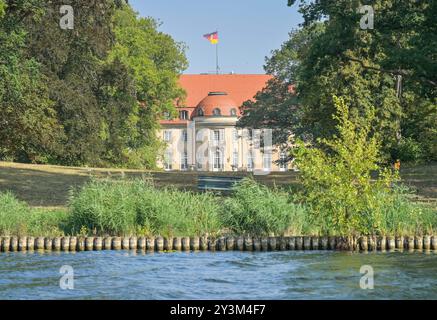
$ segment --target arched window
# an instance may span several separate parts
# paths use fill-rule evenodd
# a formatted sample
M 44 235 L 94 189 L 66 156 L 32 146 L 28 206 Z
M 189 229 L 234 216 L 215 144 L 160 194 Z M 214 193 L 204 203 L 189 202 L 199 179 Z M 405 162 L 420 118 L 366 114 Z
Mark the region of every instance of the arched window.
M 219 108 L 215 108 L 213 111 L 213 115 L 217 116 L 221 115 L 221 110 Z
M 232 108 L 230 112 L 231 116 L 236 116 L 237 114 L 237 110 L 234 108 Z
M 197 115 L 200 116 L 204 116 L 204 112 L 203 109 L 199 108 L 197 112 Z

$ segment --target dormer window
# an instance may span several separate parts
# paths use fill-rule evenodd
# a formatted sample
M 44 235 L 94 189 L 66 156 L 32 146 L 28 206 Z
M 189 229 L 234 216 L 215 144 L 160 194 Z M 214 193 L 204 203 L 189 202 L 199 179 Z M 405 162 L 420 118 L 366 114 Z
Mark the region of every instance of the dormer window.
M 182 120 L 187 120 L 188 118 L 188 111 L 184 110 L 183 110 L 179 112 L 179 118 Z
M 237 110 L 234 108 L 232 108 L 230 112 L 231 116 L 236 116 L 237 114 Z
M 213 115 L 216 116 L 222 115 L 221 114 L 221 112 L 219 108 L 215 108 L 213 111 Z
M 204 116 L 204 112 L 203 109 L 199 108 L 197 112 L 197 115 L 200 116 Z

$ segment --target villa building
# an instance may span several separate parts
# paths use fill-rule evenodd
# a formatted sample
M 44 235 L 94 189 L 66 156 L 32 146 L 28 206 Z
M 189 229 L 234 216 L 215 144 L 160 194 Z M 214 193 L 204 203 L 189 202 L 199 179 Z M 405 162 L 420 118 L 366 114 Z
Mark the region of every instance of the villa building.
M 165 170 L 231 171 L 260 171 L 264 172 L 277 171 L 285 171 L 289 169 L 289 165 L 285 160 L 287 155 L 271 145 L 267 130 L 253 130 L 237 128 L 236 124 L 240 115 L 240 108 L 245 100 L 254 99 L 255 94 L 264 88 L 271 76 L 262 74 L 200 74 L 196 75 L 181 75 L 180 84 L 187 94 L 186 98 L 183 103 L 178 103 L 178 119 L 161 120 L 161 137 L 167 144 L 164 159 L 160 164 Z

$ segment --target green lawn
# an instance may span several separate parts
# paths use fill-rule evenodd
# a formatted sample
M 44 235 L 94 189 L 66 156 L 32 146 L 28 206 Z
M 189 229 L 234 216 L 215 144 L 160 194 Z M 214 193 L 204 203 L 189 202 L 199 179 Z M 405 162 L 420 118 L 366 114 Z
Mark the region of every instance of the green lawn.
M 10 190 L 20 199 L 35 207 L 65 207 L 68 200 L 69 190 L 73 187 L 81 186 L 92 177 L 106 178 L 104 177 L 119 178 L 124 176 L 129 178 L 140 177 L 149 178 L 153 177 L 158 186 L 173 185 L 181 189 L 196 190 L 196 183 L 198 173 L 188 172 L 165 172 L 132 170 L 84 168 L 43 165 L 34 165 L 4 162 L 0 162 L 0 192 Z M 401 169 L 401 175 L 404 179 L 404 183 L 415 190 L 417 200 L 428 202 L 437 202 L 437 164 L 423 166 L 407 167 Z M 292 184 L 297 184 L 297 172 L 279 172 L 263 176 L 255 176 L 255 179 L 269 186 L 282 186 Z M 239 173 L 205 173 L 209 175 L 247 175 L 248 173 L 237 172 Z

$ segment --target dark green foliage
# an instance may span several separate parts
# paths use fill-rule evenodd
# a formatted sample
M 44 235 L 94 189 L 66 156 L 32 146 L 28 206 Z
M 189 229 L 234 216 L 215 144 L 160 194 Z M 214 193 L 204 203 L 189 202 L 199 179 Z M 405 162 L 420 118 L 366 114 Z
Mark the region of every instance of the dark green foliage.
M 153 168 L 162 146 L 156 136 L 160 118 L 164 111 L 171 110 L 173 101 L 183 95 L 177 84 L 177 78 L 186 65 L 183 46 L 174 42 L 172 38 L 158 31 L 158 24 L 151 18 L 139 18 L 124 1 L 92 1 L 72 0 L 63 2 L 74 8 L 74 28 L 70 30 L 60 28 L 60 3 L 56 1 L 31 0 L 7 1 L 1 0 L 0 7 L 0 159 L 31 162 L 46 162 L 75 165 L 141 167 Z M 138 41 L 131 41 L 135 35 Z
M 437 13 L 437 1 L 376 0 L 372 1 L 329 0 L 313 1 L 289 1 L 289 6 L 299 2 L 299 11 L 303 14 L 304 22 L 300 30 L 294 31 L 280 49 L 273 51 L 265 66 L 266 71 L 276 76 L 280 81 L 272 82 L 264 92 L 259 94 L 255 103 L 247 102 L 241 126 L 264 126 L 266 122 L 275 126 L 279 142 L 287 143 L 287 132 L 292 131 L 296 136 L 316 144 L 318 138 L 328 138 L 337 132 L 332 116 L 335 112 L 332 96 L 341 96 L 350 107 L 351 116 L 364 125 L 365 114 L 374 107 L 376 113 L 373 130 L 381 135 L 384 160 L 389 161 L 398 158 L 410 159 L 410 155 L 401 156 L 402 152 L 410 152 L 401 144 L 405 141 L 413 141 L 421 151 L 419 160 L 437 160 L 437 134 L 436 130 L 437 116 L 436 102 L 437 84 L 437 25 L 434 20 Z M 357 9 L 364 4 L 372 5 L 375 13 L 374 29 L 362 30 L 359 23 L 362 16 Z M 294 84 L 296 96 L 293 101 L 291 93 L 287 93 L 286 85 Z M 279 105 L 276 115 L 272 110 Z

